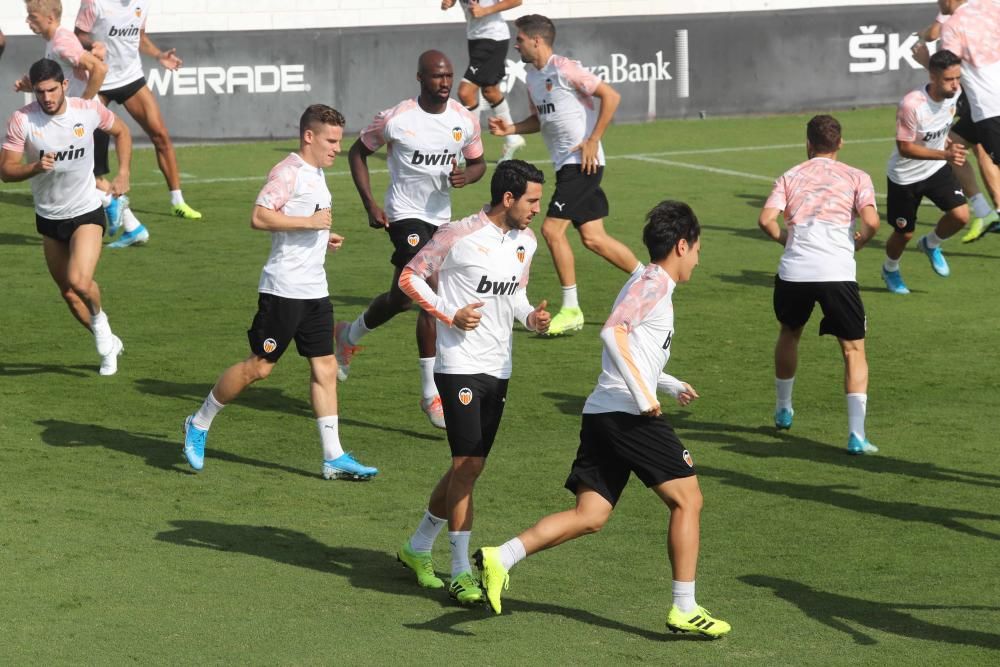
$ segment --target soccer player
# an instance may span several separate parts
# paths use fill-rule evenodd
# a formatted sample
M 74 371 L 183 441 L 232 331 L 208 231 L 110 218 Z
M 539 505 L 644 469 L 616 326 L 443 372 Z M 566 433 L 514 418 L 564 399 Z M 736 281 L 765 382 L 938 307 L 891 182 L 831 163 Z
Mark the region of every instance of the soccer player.
M 491 203 L 481 211 L 462 220 L 443 225 L 427 246 L 408 264 L 400 276 L 400 288 L 437 319 L 438 334 L 435 379 L 442 396 L 452 463 L 431 494 L 429 503 L 416 531 L 398 551 L 397 558 L 416 573 L 419 586 L 441 589 L 445 583 L 435 575 L 431 555 L 434 540 L 447 518 L 451 553 L 451 581 L 448 593 L 464 605 L 482 601 L 482 590 L 470 567 L 468 547 L 473 521 L 473 489 L 493 445 L 504 408 L 511 369 L 512 328 L 515 317 L 530 331 L 544 332 L 551 321 L 543 300 L 536 308 L 529 303 L 526 292 L 530 265 L 538 243 L 528 226 L 540 209 L 544 176 L 535 166 L 514 158 L 498 165 L 491 180 Z M 436 293 L 427 280 L 434 274 L 439 275 Z
M 184 453 L 193 470 L 203 469 L 207 433 L 216 415 L 252 383 L 265 379 L 294 339 L 299 354 L 308 359 L 311 370 L 311 400 L 321 440 L 323 455 L 322 475 L 326 479 L 371 479 L 378 469 L 362 465 L 342 449 L 339 433 L 336 376 L 338 370 L 331 337 L 334 323 L 324 264 L 326 254 L 340 249 L 344 237 L 330 231 L 332 199 L 322 170 L 331 166 L 340 150 L 345 119 L 337 110 L 319 103 L 307 107 L 299 120 L 300 148 L 274 166 L 257 198 L 251 218 L 251 228 L 271 232 L 271 252 L 261 274 L 257 312 L 247 333 L 251 354 L 223 372 L 197 412 L 185 419 Z
M 451 213 L 450 189 L 463 187 L 479 180 L 486 170 L 478 118 L 449 97 L 453 82 L 453 65 L 441 51 L 431 50 L 421 54 L 418 64 L 419 97 L 404 100 L 392 108 L 379 112 L 350 148 L 349 161 L 352 176 L 373 229 L 385 229 L 395 249 L 390 259 L 395 269 L 389 290 L 375 297 L 364 312 L 352 322 L 339 322 L 336 331 L 337 351 L 341 380 L 347 379 L 350 362 L 363 336 L 411 307 L 411 298 L 397 285 L 404 267 L 430 239 L 440 225 L 449 221 Z M 434 383 L 435 327 L 433 317 L 421 310 L 417 317 L 416 332 L 422 394 L 420 405 L 434 426 L 445 429 L 440 397 Z M 372 195 L 367 158 L 383 145 L 387 147 L 390 184 L 382 208 Z M 428 280 L 433 289 L 436 278 L 431 275 Z M 465 169 L 458 165 L 462 156 L 466 162 Z
M 140 52 L 153 57 L 165 68 L 176 71 L 183 63 L 174 49 L 160 50 L 145 33 L 149 5 L 141 0 L 82 0 L 74 29 L 84 45 L 89 48 L 96 40 L 106 44 L 108 72 L 100 92 L 103 101 L 107 104 L 112 101 L 122 105 L 142 128 L 153 144 L 159 167 L 165 178 L 170 193 L 171 213 L 175 216 L 187 219 L 201 219 L 201 214 L 186 203 L 182 194 L 180 173 L 173 145 L 155 98 L 147 86 L 142 71 Z M 143 236 L 134 230 L 129 230 L 126 220 L 123 241 Z
M 619 104 L 620 96 L 612 87 L 581 66 L 579 62 L 554 54 L 555 27 L 550 19 L 536 14 L 521 17 L 515 21 L 517 27 L 516 48 L 528 65 L 526 82 L 533 113 L 526 119 L 514 124 L 500 118 L 490 118 L 489 125 L 491 133 L 500 136 L 522 133 L 541 132 L 556 171 L 556 187 L 542 225 L 542 234 L 550 250 L 562 289 L 562 306 L 553 319 L 547 335 L 556 336 L 583 329 L 584 317 L 578 301 L 574 256 L 565 232 L 571 223 L 576 228 L 584 246 L 627 273 L 640 272 L 642 268 L 632 251 L 605 231 L 603 219 L 609 212 L 607 198 L 600 186 L 605 162 L 601 139 Z M 599 113 L 595 108 L 595 97 L 600 101 Z
M 94 335 L 97 351 L 101 358 L 100 375 L 112 375 L 117 372 L 118 357 L 123 350 L 123 343 L 112 331 L 102 304 L 100 288 L 94 277 L 102 246 L 105 216 L 95 188 L 93 172 L 94 141 L 93 132 L 98 126 L 113 137 L 119 158 L 119 171 L 111 186 L 115 195 L 128 192 L 131 154 L 131 137 L 125 124 L 98 101 L 67 97 L 68 83 L 58 62 L 43 58 L 30 66 L 28 75 L 36 101 L 17 110 L 9 120 L 0 162 L 0 176 L 4 182 L 17 182 L 30 179 L 35 205 L 36 230 L 42 235 L 43 249 L 48 269 L 74 317 Z
M 928 66 L 930 82 L 908 93 L 899 104 L 896 121 L 896 148 L 889 159 L 887 171 L 888 191 L 887 213 L 893 232 L 886 244 L 886 257 L 882 270 L 882 277 L 890 291 L 897 294 L 910 294 L 900 273 L 900 258 L 915 229 L 917 213 L 922 198 L 926 196 L 944 213 L 933 231 L 920 238 L 917 246 L 928 256 L 933 270 L 942 277 L 950 276 L 950 268 L 941 250 L 942 242 L 962 229 L 969 221 L 969 207 L 951 165 L 965 165 L 966 150 L 963 144 L 950 141 L 948 137 L 960 88 L 961 62 L 951 51 L 943 50 L 931 56 Z
M 758 224 L 765 233 L 784 247 L 775 282 L 773 305 L 780 329 L 775 349 L 776 395 L 775 427 L 779 429 L 791 428 L 793 415 L 792 393 L 798 358 L 798 343 L 815 305 L 819 303 L 824 316 L 820 324 L 820 334 L 832 334 L 838 338 L 844 361 L 849 434 L 847 447 L 850 454 L 876 453 L 878 449 L 866 438 L 865 423 L 867 399 L 868 369 L 865 353 L 866 318 L 856 278 L 855 251 L 860 249 L 876 234 L 879 224 L 871 176 L 836 159 L 843 143 L 840 123 L 830 115 L 817 115 L 808 122 L 806 147 L 808 160 L 790 169 L 777 179 L 759 217 Z M 784 215 L 785 229 L 778 224 L 778 215 Z M 861 224 L 856 229 L 855 216 L 860 216 Z
M 523 0 L 459 0 L 466 17 L 469 60 L 469 65 L 459 86 L 458 95 L 461 102 L 473 113 L 478 113 L 480 88 L 483 98 L 489 103 L 492 116 L 504 119 L 509 123 L 513 122 L 507 102 L 499 86 L 506 73 L 506 58 L 510 41 L 510 30 L 501 15 L 503 11 L 521 6 Z M 519 135 L 513 134 L 505 137 L 503 152 L 499 161 L 510 159 L 527 142 Z M 442 0 L 441 9 L 446 11 L 456 4 L 456 0 Z
M 672 297 L 677 285 L 689 281 L 700 257 L 700 226 L 694 213 L 685 203 L 666 200 L 650 210 L 642 236 L 651 260 L 641 273 L 632 275 L 619 293 L 610 316 L 602 330 L 602 369 L 597 385 L 584 404 L 579 447 L 565 487 L 576 496 L 575 508 L 547 516 L 499 547 L 484 547 L 474 554 L 491 607 L 497 614 L 501 613 L 501 593 L 508 584 L 509 569 L 528 556 L 601 529 L 609 519 L 632 472 L 669 507 L 668 551 L 673 574 L 673 602 L 665 623 L 673 632 L 694 632 L 715 638 L 730 632 L 730 624 L 716 618 L 696 603 L 695 589 L 702 497 L 691 456 L 663 416 L 656 394 L 658 388 L 686 406 L 699 396 L 690 385 L 662 372 L 670 356 L 675 329 Z

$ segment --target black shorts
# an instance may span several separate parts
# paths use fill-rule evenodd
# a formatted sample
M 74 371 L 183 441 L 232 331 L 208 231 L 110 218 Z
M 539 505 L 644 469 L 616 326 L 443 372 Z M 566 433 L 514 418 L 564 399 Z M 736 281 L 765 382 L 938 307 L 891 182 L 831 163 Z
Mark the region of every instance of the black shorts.
M 481 87 L 486 87 L 498 84 L 505 75 L 506 58 L 509 48 L 509 40 L 474 39 L 468 41 L 469 64 L 463 78 Z
M 109 158 L 110 135 L 99 129 L 95 129 L 93 134 L 94 140 L 94 172 L 95 177 L 99 177 L 104 176 L 110 173 Z
M 272 362 L 277 362 L 294 338 L 299 355 L 310 359 L 334 354 L 333 343 L 334 318 L 332 305 L 328 297 L 312 299 L 292 299 L 266 293 L 259 293 L 258 310 L 247 333 L 251 352 Z
M 122 105 L 146 85 L 146 79 L 143 77 L 140 78 L 128 84 L 114 89 L 106 90 L 102 90 L 99 94 L 109 102 L 115 102 Z
M 952 125 L 951 130 L 971 146 L 979 143 L 978 135 L 971 117 L 971 111 L 965 91 L 963 90 L 956 104 L 956 115 L 957 121 Z
M 614 506 L 618 501 L 632 471 L 649 488 L 671 480 L 690 477 L 696 474 L 690 453 L 684 447 L 664 417 L 651 417 L 620 412 L 583 414 L 580 435 L 580 444 L 565 487 L 576 495 L 581 484 L 592 488 Z
M 487 457 L 493 445 L 504 409 L 509 380 L 497 378 L 487 374 L 466 375 L 435 373 L 434 378 L 441 400 L 447 428 L 447 436 L 452 456 Z
M 820 324 L 820 335 L 829 334 L 845 340 L 859 340 L 865 338 L 866 328 L 866 318 L 857 282 L 849 281 L 814 282 L 789 282 L 775 275 L 775 286 L 773 296 L 773 308 L 779 322 L 793 329 L 799 329 L 807 323 L 816 303 L 820 304 L 824 316 Z
M 36 214 L 36 230 L 42 235 L 62 242 L 67 243 L 78 228 L 83 225 L 91 224 L 100 226 L 103 232 L 106 226 L 106 217 L 101 206 L 93 211 L 70 218 L 57 220 L 48 219 Z
M 595 174 L 584 174 L 580 164 L 572 164 L 561 167 L 556 175 L 556 187 L 546 214 L 547 217 L 570 220 L 577 227 L 587 222 L 604 218 L 609 214 L 608 200 L 600 186 L 604 168 L 599 166 Z
M 967 203 L 966 198 L 950 165 L 946 164 L 923 181 L 907 185 L 900 185 L 887 178 L 887 219 L 896 233 L 909 233 L 914 231 L 916 225 L 917 211 L 923 198 L 927 197 L 942 211 L 950 211 Z
M 437 231 L 437 226 L 419 219 L 404 219 L 392 222 L 387 229 L 394 247 L 394 251 L 390 260 L 392 264 L 398 268 L 405 267 L 409 262 L 426 244 Z
M 974 124 L 979 142 L 990 156 L 994 163 L 1000 166 L 1000 116 L 980 120 Z

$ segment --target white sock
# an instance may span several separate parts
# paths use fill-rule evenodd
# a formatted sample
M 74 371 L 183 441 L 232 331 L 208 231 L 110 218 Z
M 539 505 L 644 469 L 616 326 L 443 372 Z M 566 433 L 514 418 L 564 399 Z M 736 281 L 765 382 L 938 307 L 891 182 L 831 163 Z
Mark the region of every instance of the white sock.
M 982 193 L 978 193 L 970 198 L 970 202 L 974 217 L 980 218 L 987 217 L 993 210 Z
M 775 378 L 776 400 L 776 410 L 783 409 L 792 409 L 792 397 L 794 381 L 794 377 L 786 379 Z
M 347 342 L 353 346 L 357 346 L 361 338 L 373 330 L 368 328 L 364 320 L 364 313 L 361 313 L 351 324 L 347 330 Z
M 924 236 L 926 246 L 931 249 L 939 247 L 942 243 L 943 239 L 937 235 L 935 231 L 932 231 Z
M 139 220 L 135 217 L 130 208 L 126 206 L 122 212 L 122 219 L 125 233 L 130 233 L 137 229 L 141 224 Z
M 898 271 L 900 264 L 900 259 L 892 259 L 886 256 L 883 266 L 884 270 L 888 272 Z
M 439 393 L 434 380 L 434 372 L 435 356 L 428 358 L 419 358 L 419 362 L 422 390 L 422 398 L 427 399 L 432 398 Z
M 499 553 L 502 565 L 506 570 L 510 570 L 517 563 L 526 558 L 526 551 L 524 546 L 520 539 L 515 537 L 505 543 L 499 547 Z
M 103 310 L 95 314 L 91 315 L 91 328 L 93 332 L 97 349 L 99 355 L 105 356 L 112 351 L 113 341 L 114 337 L 107 317 Z
M 336 414 L 332 416 L 322 417 L 317 419 L 317 424 L 320 433 L 322 445 L 324 461 L 331 461 L 338 458 L 344 454 L 339 437 L 339 418 Z
M 579 308 L 576 283 L 570 286 L 562 286 L 562 308 Z
M 866 439 L 865 428 L 865 423 L 867 399 L 867 394 L 861 393 L 848 393 L 846 396 L 848 413 L 849 431 L 855 434 L 863 441 Z
M 180 189 L 176 190 L 171 190 L 170 195 L 171 205 L 174 206 L 180 205 L 185 203 L 184 198 Z
M 471 572 L 471 566 L 468 553 L 471 531 L 449 531 L 449 540 L 451 547 L 451 574 L 453 579 L 463 572 Z
M 639 262 L 636 267 L 632 270 L 631 274 L 633 275 L 640 274 L 645 270 L 645 266 L 640 262 Z
M 686 613 L 692 612 L 698 607 L 695 598 L 695 581 L 684 582 L 673 580 L 672 585 L 673 603 L 681 612 Z
M 102 190 L 99 188 L 95 188 L 96 191 L 103 207 L 108 207 L 111 203 L 113 198 L 111 194 Z
M 215 417 L 225 406 L 216 399 L 211 391 L 202 403 L 202 405 L 193 417 L 192 422 L 195 427 L 204 430 L 208 430 Z
M 419 524 L 416 530 L 410 538 L 409 543 L 412 550 L 418 552 L 431 552 L 434 542 L 440 531 L 447 523 L 446 519 L 433 515 L 429 510 L 425 510 L 424 515 Z

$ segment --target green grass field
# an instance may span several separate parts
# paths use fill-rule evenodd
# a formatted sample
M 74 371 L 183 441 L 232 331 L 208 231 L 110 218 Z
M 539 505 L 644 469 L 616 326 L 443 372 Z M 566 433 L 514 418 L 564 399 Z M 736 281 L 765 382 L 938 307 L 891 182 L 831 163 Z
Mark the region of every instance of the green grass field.
M 605 186 L 613 209 L 607 227 L 639 253 L 643 214 L 662 198 L 683 199 L 693 206 L 703 225 L 701 267 L 674 297 L 677 330 L 669 372 L 693 384 L 703 397 L 687 409 L 663 402 L 697 464 L 705 495 L 697 600 L 734 626 L 727 639 L 712 642 L 665 633 L 671 578 L 665 555 L 667 512 L 635 479 L 604 531 L 531 558 L 514 569 L 501 617 L 455 606 L 444 593 L 420 590 L 392 555 L 420 518 L 431 487 L 449 463 L 447 444 L 419 410 L 412 312 L 372 333 L 341 390 L 342 440 L 359 458 L 383 471 L 373 483 L 324 482 L 319 476 L 320 448 L 308 401 L 308 365 L 293 352 L 214 421 L 204 472 L 193 475 L 181 456 L 181 426 L 226 366 L 243 357 L 269 235 L 249 229 L 249 211 L 267 172 L 296 141 L 180 148 L 187 200 L 206 216 L 197 223 L 167 217 L 165 191 L 150 150 L 137 151 L 132 207 L 153 234 L 147 247 L 105 251 L 98 273 L 111 323 L 127 346 L 116 377 L 100 378 L 92 338 L 72 321 L 45 269 L 26 183 L 0 187 L 0 264 L 3 276 L 0 369 L 0 664 L 622 664 L 640 661 L 692 665 L 995 664 L 1000 656 L 1000 465 L 996 456 L 998 299 L 995 287 L 1000 235 L 970 245 L 946 244 L 953 276 L 941 280 L 915 248 L 904 256 L 903 270 L 913 295 L 891 296 L 878 278 L 888 226 L 857 257 L 869 324 L 869 436 L 882 450 L 876 457 L 849 458 L 839 350 L 812 321 L 802 342 L 794 429 L 777 434 L 771 425 L 773 394 L 771 285 L 781 249 L 758 231 L 755 219 L 775 176 L 803 159 L 804 116 L 669 122 L 614 127 L 608 132 Z M 508 408 L 489 464 L 477 487 L 473 546 L 501 543 L 547 513 L 571 506 L 562 485 L 576 449 L 580 409 L 600 369 L 599 329 L 625 277 L 573 240 L 587 327 L 573 338 L 544 340 L 517 329 Z M 326 264 L 337 318 L 352 318 L 390 282 L 389 241 L 368 227 L 342 158 L 329 173 L 336 229 L 348 240 Z M 840 158 L 869 172 L 882 193 L 895 111 L 887 108 L 840 113 L 847 143 Z M 544 246 L 533 264 L 529 298 L 558 304 L 559 288 Z M 455 217 L 470 214 L 488 198 L 487 181 L 454 193 Z M 541 160 L 545 149 L 536 135 L 522 157 Z M 448 571 L 447 540 L 438 540 L 437 569 Z M 921 230 L 938 215 L 925 206 Z

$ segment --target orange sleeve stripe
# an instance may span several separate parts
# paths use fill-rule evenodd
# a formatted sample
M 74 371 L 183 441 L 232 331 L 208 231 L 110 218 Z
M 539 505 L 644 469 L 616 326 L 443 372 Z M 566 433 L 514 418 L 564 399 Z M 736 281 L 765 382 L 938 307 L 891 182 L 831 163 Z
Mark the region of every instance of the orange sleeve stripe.
M 399 286 L 413 301 L 417 302 L 420 307 L 449 326 L 452 326 L 452 320 L 435 308 L 430 302 L 423 298 L 419 291 L 412 285 L 412 278 L 414 271 L 407 266 L 401 274 L 399 281 Z
M 620 324 L 614 327 L 614 334 L 615 340 L 619 353 L 625 361 L 627 366 L 635 381 L 642 389 L 644 395 L 651 405 L 656 405 L 657 401 L 655 395 L 651 395 L 632 356 L 628 342 L 628 333 L 627 329 L 624 325 Z

